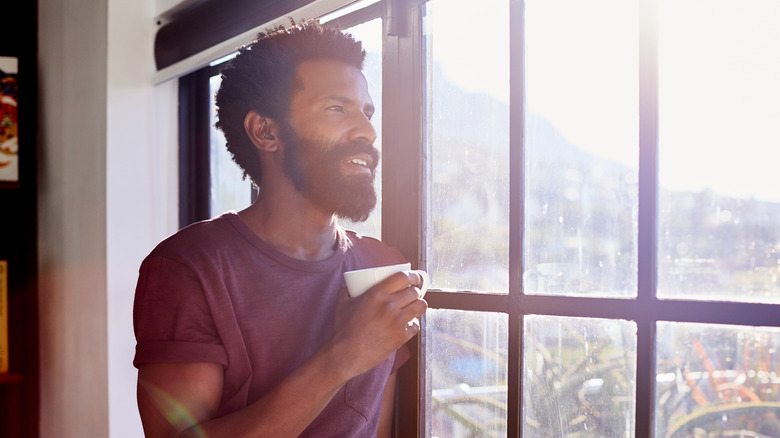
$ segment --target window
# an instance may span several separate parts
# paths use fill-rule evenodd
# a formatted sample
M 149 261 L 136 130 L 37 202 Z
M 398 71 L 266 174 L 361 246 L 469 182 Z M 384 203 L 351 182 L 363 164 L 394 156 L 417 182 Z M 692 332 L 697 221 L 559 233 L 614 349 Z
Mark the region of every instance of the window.
M 736 6 L 721 0 L 484 0 L 478 3 L 455 0 L 367 2 L 339 20 L 368 44 L 366 74 L 381 112 L 382 206 L 364 231 L 398 247 L 414 264 L 430 272 L 433 285 L 412 365 L 400 369 L 397 436 L 622 437 L 778 436 L 780 409 L 780 198 L 771 178 L 780 157 L 780 27 L 780 6 L 774 0 L 748 0 Z M 182 98 L 202 107 L 209 99 L 188 94 L 215 71 L 207 69 L 182 80 Z M 212 184 L 188 187 L 208 193 Z M 192 114 L 181 126 L 196 127 Z

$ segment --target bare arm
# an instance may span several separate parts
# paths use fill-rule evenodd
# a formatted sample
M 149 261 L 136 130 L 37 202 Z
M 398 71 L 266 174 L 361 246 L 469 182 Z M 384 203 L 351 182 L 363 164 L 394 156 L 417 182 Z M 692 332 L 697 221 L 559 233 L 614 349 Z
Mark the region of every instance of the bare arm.
M 223 370 L 221 364 L 209 363 L 155 363 L 142 365 L 139 369 L 137 392 L 138 405 L 146 438 L 177 436 L 180 432 L 216 415 L 220 402 L 223 377 Z
M 211 438 L 264 436 L 293 437 L 299 435 L 324 408 L 343 384 L 353 377 L 369 370 L 380 363 L 417 333 L 416 317 L 425 312 L 427 305 L 417 294 L 417 289 L 409 286 L 419 283 L 418 273 L 411 272 L 394 275 L 359 297 L 346 302 L 339 311 L 331 340 L 306 362 L 260 399 L 243 410 L 215 419 L 222 390 L 222 366 L 215 364 L 190 364 L 172 363 L 143 365 L 139 369 L 138 402 L 146 437 L 207 437 Z
M 164 363 L 143 365 L 139 370 L 138 403 L 146 437 L 237 437 L 259 436 L 261 430 L 263 436 L 297 436 L 320 412 L 347 379 L 346 375 L 318 372 L 319 368 L 327 369 L 333 367 L 327 363 L 330 359 L 323 353 L 314 357 L 290 375 L 269 394 L 241 411 L 215 419 L 221 398 L 223 370 L 221 365 L 209 363 Z

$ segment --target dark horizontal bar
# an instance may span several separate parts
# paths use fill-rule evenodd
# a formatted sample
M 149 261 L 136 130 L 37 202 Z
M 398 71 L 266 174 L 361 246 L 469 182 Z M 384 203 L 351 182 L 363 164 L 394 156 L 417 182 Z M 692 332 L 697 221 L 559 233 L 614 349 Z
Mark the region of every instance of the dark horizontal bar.
M 509 313 L 510 307 L 510 299 L 508 295 L 504 294 L 467 292 L 447 292 L 439 290 L 429 290 L 425 296 L 425 300 L 428 302 L 429 308 L 442 308 L 460 310 L 465 310 Z
M 279 17 L 289 16 L 291 12 L 309 3 L 311 0 L 210 0 L 199 3 L 174 17 L 171 21 L 162 25 L 157 31 L 154 50 L 157 69 L 162 69 L 195 54 Z M 289 17 L 299 21 L 312 17 L 295 17 Z
M 727 324 L 753 326 L 780 326 L 780 304 L 725 302 L 665 300 L 658 300 L 655 304 L 656 309 L 653 313 L 655 320 L 681 321 L 682 322 Z
M 601 298 L 558 296 L 522 295 L 518 301 L 513 303 L 508 295 L 467 292 L 447 292 L 439 290 L 432 290 L 425 295 L 430 308 L 499 312 L 514 314 L 532 314 L 558 316 L 634 320 L 643 320 L 754 326 L 780 326 L 780 304 L 678 300 L 651 300 L 641 303 L 635 299 Z

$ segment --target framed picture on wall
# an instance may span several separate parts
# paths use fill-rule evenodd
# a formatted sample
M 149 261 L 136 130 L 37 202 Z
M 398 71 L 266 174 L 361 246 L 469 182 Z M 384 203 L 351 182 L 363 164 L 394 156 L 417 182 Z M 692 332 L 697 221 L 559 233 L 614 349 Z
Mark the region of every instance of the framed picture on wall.
M 0 56 L 0 187 L 19 187 L 19 143 L 18 134 L 19 130 L 18 119 L 18 58 L 14 57 Z

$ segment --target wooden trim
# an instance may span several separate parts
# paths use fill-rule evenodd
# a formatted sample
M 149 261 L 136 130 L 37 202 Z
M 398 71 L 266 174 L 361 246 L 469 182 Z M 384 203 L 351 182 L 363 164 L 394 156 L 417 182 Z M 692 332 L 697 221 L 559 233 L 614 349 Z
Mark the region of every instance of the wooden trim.
M 701 315 L 700 310 L 693 310 L 696 305 L 671 302 L 659 302 L 656 297 L 657 257 L 658 167 L 658 52 L 657 41 L 658 31 L 657 0 L 639 0 L 639 27 L 639 155 L 638 228 L 638 257 L 637 302 L 639 307 L 634 318 L 637 322 L 637 345 L 635 434 L 637 438 L 650 438 L 653 434 L 653 413 L 655 402 L 655 378 L 656 372 L 655 335 L 656 321 L 661 318 L 668 319 L 676 309 L 686 309 L 688 316 Z M 687 316 L 680 313 L 679 317 Z
M 386 17 L 393 18 L 384 20 L 385 32 L 383 55 L 383 143 L 388 146 L 383 149 L 383 204 L 382 235 L 385 242 L 398 248 L 414 267 L 424 268 L 423 233 L 424 228 L 423 161 L 424 154 L 423 113 L 423 80 L 422 23 L 420 7 L 407 0 L 387 1 Z M 396 436 L 405 438 L 418 436 L 423 427 L 426 407 L 421 388 L 421 374 L 424 358 L 419 354 L 426 349 L 425 336 L 418 336 L 409 345 L 413 351 L 412 359 L 398 371 L 399 388 L 397 410 Z M 420 321 L 424 331 L 425 317 Z
M 509 0 L 510 27 L 509 31 L 510 63 L 510 162 L 509 166 L 510 184 L 509 192 L 510 200 L 509 212 L 510 236 L 509 249 L 509 297 L 511 301 L 507 307 L 509 311 L 508 325 L 507 428 L 507 436 L 522 437 L 522 397 L 523 389 L 522 370 L 524 346 L 523 331 L 523 302 L 524 294 L 523 273 L 525 269 L 524 261 L 525 223 L 525 115 L 525 0 Z
M 20 374 L 11 374 L 3 373 L 5 374 L 0 374 L 0 385 L 15 384 L 22 383 L 23 379 L 24 380 L 22 375 Z

